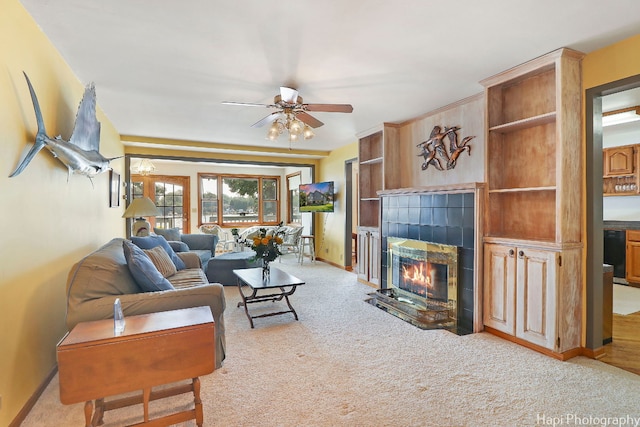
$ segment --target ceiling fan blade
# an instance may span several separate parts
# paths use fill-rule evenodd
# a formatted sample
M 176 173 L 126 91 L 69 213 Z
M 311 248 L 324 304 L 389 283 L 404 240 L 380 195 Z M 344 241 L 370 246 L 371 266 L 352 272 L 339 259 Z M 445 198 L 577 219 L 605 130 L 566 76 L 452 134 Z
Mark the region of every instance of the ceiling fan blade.
M 327 112 L 337 112 L 350 113 L 353 111 L 353 107 L 349 104 L 305 104 L 304 106 L 306 111 Z
M 296 118 L 313 128 L 317 128 L 325 124 L 312 116 L 304 112 L 298 112 L 300 113 L 296 113 Z
M 265 117 L 252 125 L 250 126 L 253 127 L 261 127 L 276 120 L 282 113 L 280 112 L 274 112 Z
M 228 101 L 223 101 L 222 104 L 227 105 L 247 106 L 258 107 L 268 107 L 266 108 L 272 107 L 276 107 L 273 105 L 265 104 L 251 103 L 247 103 Z
M 280 92 L 281 100 L 286 103 L 292 104 L 296 104 L 298 99 L 298 91 L 294 89 L 286 87 L 280 87 Z

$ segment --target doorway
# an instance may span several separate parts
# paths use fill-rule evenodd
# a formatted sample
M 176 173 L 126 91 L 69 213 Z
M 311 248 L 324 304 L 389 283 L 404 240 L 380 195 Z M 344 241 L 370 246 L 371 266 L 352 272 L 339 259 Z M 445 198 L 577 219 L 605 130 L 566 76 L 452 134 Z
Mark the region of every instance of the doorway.
M 189 200 L 190 202 L 190 177 L 180 176 L 150 175 L 148 176 L 137 175 L 131 175 L 132 187 L 132 198 L 145 197 L 149 197 L 154 203 L 158 210 L 158 215 L 154 217 L 150 217 L 149 221 L 152 227 L 162 228 L 166 229 L 171 228 L 180 228 L 182 233 L 188 234 L 190 231 L 190 221 L 189 217 L 190 207 Z
M 349 271 L 353 271 L 354 267 L 357 262 L 357 237 L 355 233 L 358 215 L 356 201 L 358 197 L 357 192 L 358 173 L 357 172 L 357 158 L 353 158 L 345 161 L 345 196 L 344 200 L 345 206 L 345 223 L 344 260 L 345 270 Z
M 640 357 L 634 356 L 638 361 L 629 361 L 628 355 L 616 357 L 611 348 L 603 349 L 603 267 L 604 254 L 603 207 L 603 132 L 602 127 L 603 97 L 640 87 L 640 75 L 630 77 L 589 89 L 585 93 L 586 177 L 587 182 L 586 201 L 586 226 L 587 232 L 586 259 L 587 263 L 586 278 L 586 347 L 595 353 L 602 349 L 609 353 L 600 360 L 640 374 L 640 370 L 635 371 L 627 365 L 631 364 L 640 367 Z M 627 344 L 636 349 L 640 348 L 640 340 L 636 337 Z M 614 343 L 616 340 L 616 318 L 614 314 Z M 626 341 L 618 339 L 619 343 Z M 638 321 L 640 327 L 640 315 Z

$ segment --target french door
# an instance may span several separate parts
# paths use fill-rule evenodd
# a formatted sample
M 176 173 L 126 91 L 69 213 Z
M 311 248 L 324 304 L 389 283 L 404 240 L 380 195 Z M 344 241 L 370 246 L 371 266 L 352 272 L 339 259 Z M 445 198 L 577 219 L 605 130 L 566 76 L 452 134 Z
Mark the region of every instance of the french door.
M 148 218 L 152 227 L 165 228 L 180 228 L 182 232 L 188 234 L 190 231 L 190 207 L 189 203 L 190 199 L 189 189 L 190 180 L 188 176 L 176 176 L 154 175 L 145 176 L 139 175 L 132 175 L 132 198 L 148 197 L 153 201 L 158 209 L 158 216 Z

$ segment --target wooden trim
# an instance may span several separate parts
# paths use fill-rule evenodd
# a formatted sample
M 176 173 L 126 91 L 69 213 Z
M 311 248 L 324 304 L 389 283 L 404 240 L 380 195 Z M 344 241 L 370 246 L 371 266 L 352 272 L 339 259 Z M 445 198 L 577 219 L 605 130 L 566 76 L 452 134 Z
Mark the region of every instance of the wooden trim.
M 430 186 L 406 188 L 377 191 L 378 196 L 389 195 L 397 195 L 421 193 L 436 193 L 468 192 L 474 190 L 484 188 L 484 183 L 476 182 L 472 183 L 465 183 L 436 186 Z
M 58 370 L 57 364 L 56 364 L 35 391 L 15 417 L 9 424 L 9 427 L 20 427 L 43 393 L 49 384 L 56 374 Z
M 599 359 L 600 359 L 606 355 L 606 351 L 604 347 L 598 347 L 600 348 L 592 349 L 586 348 L 582 348 L 582 355 L 589 358 L 598 360 Z
M 484 326 L 484 331 L 506 340 L 525 347 L 561 361 L 565 361 L 577 356 L 584 354 L 584 348 L 579 347 L 560 353 L 555 352 L 547 348 L 534 344 L 530 342 L 494 329 L 488 326 Z
M 475 101 L 484 97 L 484 91 L 479 93 L 468 97 L 454 102 L 445 106 L 436 109 L 429 112 L 400 123 L 399 126 L 403 127 L 440 113 L 442 113 L 446 111 L 464 106 L 469 103 Z

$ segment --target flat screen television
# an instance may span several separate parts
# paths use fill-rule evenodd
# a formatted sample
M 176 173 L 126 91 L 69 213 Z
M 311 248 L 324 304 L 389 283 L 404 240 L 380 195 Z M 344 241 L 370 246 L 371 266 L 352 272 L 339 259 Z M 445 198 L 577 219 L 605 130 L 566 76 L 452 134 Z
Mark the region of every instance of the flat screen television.
M 328 181 L 324 182 L 305 184 L 301 184 L 299 187 L 299 212 L 334 212 L 334 181 Z

